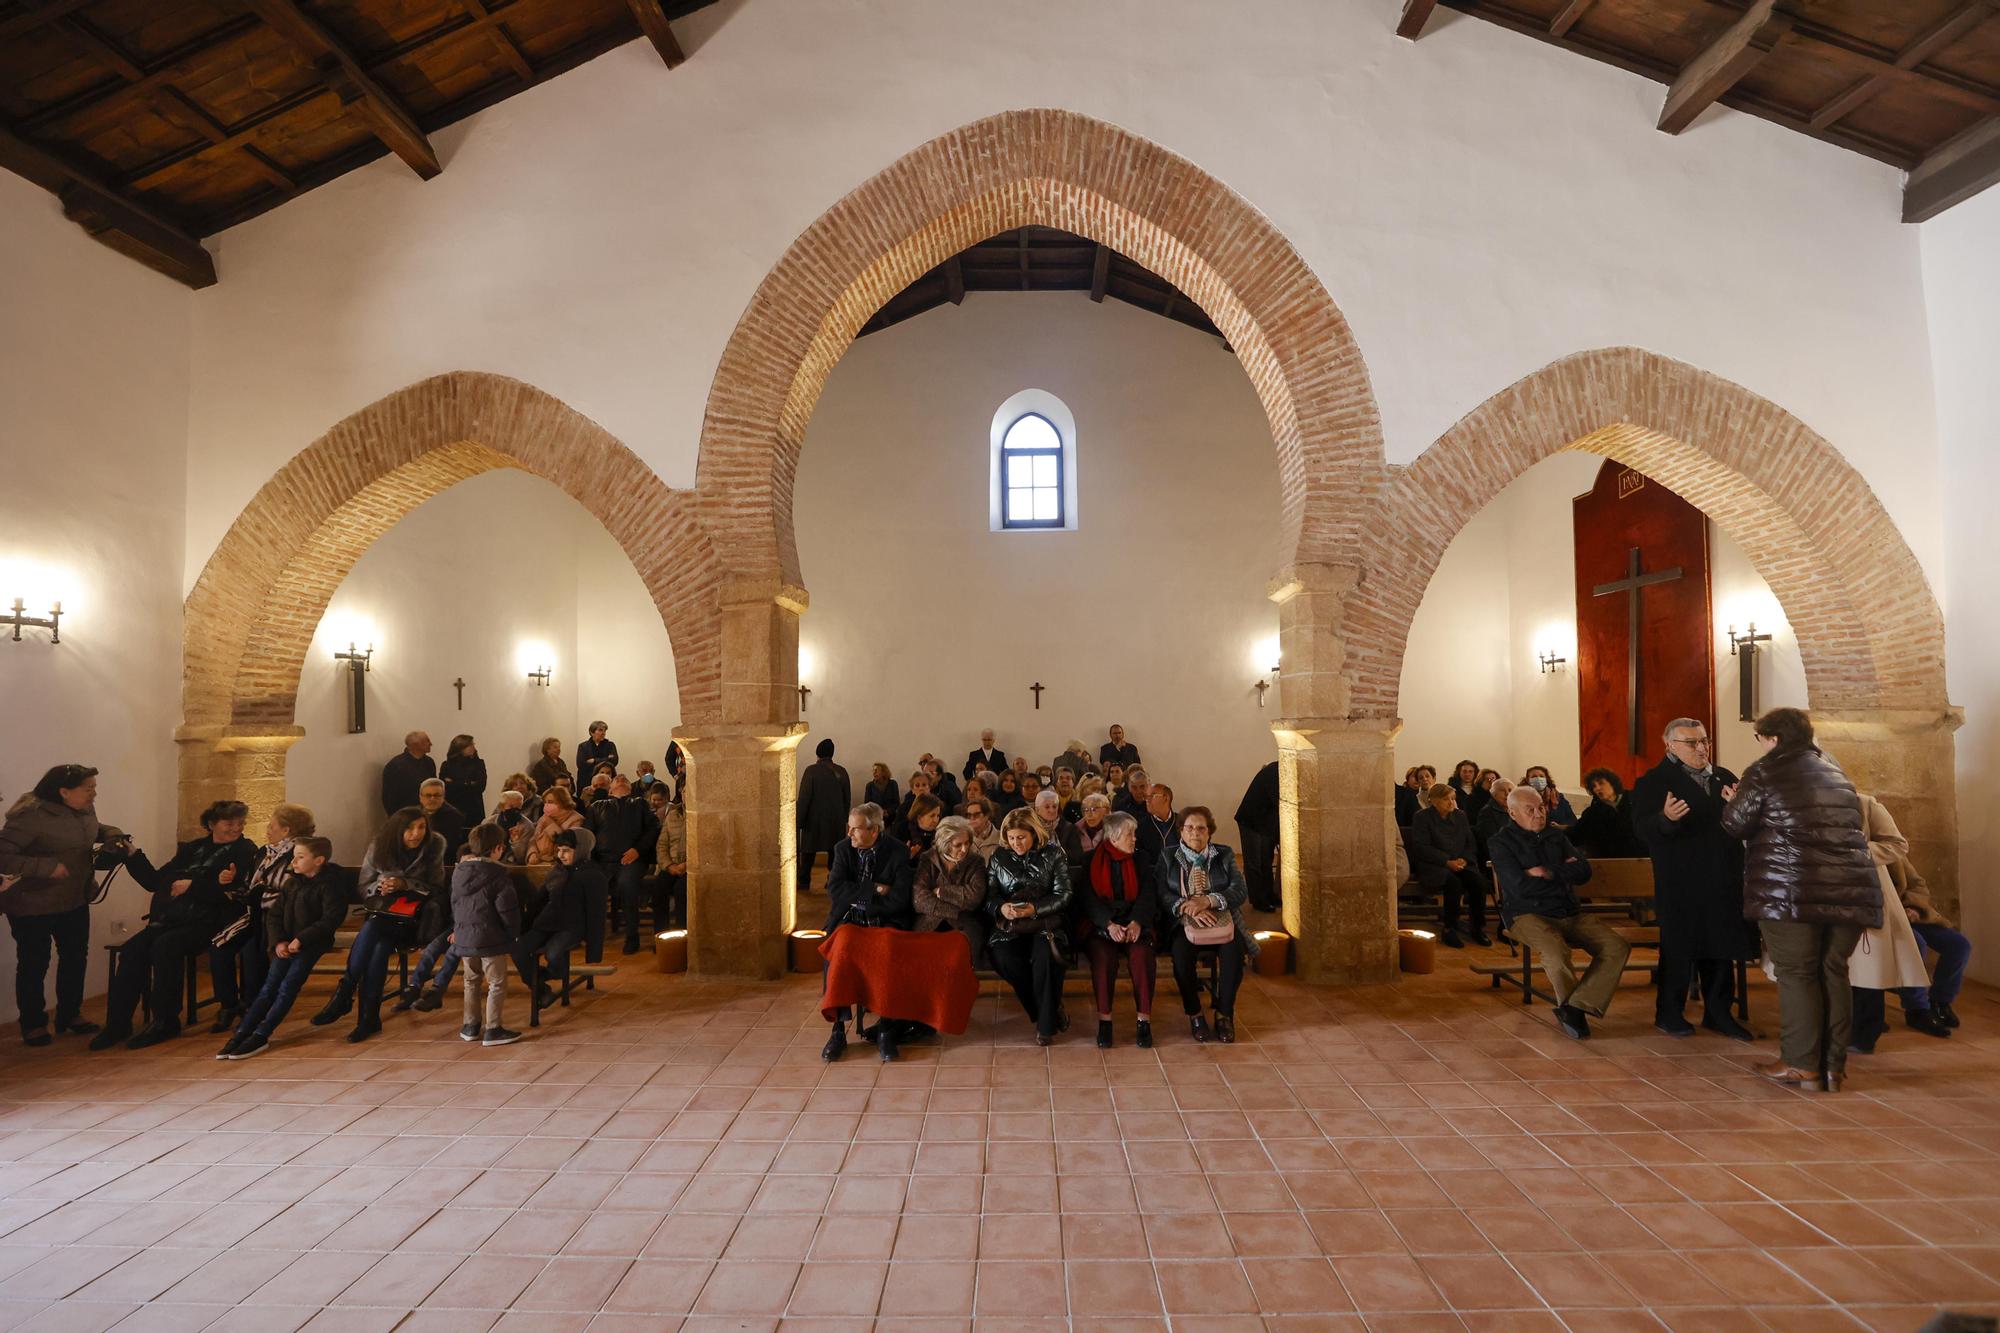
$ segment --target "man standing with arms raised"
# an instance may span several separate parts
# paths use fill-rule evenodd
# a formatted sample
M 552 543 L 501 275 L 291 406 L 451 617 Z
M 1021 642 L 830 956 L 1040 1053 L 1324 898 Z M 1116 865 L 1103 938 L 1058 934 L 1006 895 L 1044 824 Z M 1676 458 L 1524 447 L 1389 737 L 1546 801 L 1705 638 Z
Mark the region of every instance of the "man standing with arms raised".
M 1695 1032 L 1683 1013 L 1691 982 L 1698 977 L 1704 1005 L 1703 1026 L 1735 1040 L 1750 1041 L 1754 1036 L 1730 1014 L 1734 962 L 1756 956 L 1755 937 L 1743 914 L 1743 847 L 1721 828 L 1721 813 L 1736 789 L 1737 776 L 1713 763 L 1708 728 L 1698 719 L 1678 718 L 1665 727 L 1666 757 L 1636 781 L 1630 795 L 1635 831 L 1650 852 L 1661 937 L 1655 1024 L 1666 1035 L 1685 1038 Z

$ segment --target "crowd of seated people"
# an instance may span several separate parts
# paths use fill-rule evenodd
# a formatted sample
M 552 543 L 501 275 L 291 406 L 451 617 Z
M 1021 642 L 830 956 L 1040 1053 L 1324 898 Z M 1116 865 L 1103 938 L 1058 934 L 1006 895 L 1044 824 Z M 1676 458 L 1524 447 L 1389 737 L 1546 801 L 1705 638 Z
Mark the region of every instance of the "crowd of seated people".
M 355 926 L 333 994 L 311 1022 L 322 1027 L 356 1014 L 349 1041 L 363 1042 L 381 1030 L 390 961 L 399 953 L 416 956 L 391 1012 L 435 1011 L 456 973 L 488 998 L 466 1014 L 467 1039 L 498 1046 L 518 1038 L 498 1020 L 507 959 L 561 983 L 576 947 L 596 963 L 610 924 L 623 931 L 626 954 L 642 948 L 642 916 L 650 906 L 655 930 L 684 923 L 687 861 L 682 756 L 670 745 L 664 778 L 652 761 L 639 761 L 634 779 L 619 773 L 616 747 L 599 721 L 579 748 L 571 771 L 556 740 L 543 743 L 534 770 L 553 779 L 541 788 L 527 773 L 510 774 L 488 808 L 488 772 L 472 735 L 455 736 L 440 767 L 426 732 L 412 731 L 382 772 L 383 821 L 353 864 L 340 865 L 307 806 L 285 803 L 273 810 L 260 846 L 246 834 L 247 808 L 240 800 L 216 800 L 199 816 L 203 831 L 158 867 L 121 832 L 95 820 L 98 772 L 80 765 L 58 766 L 10 809 L 0 836 L 0 901 L 18 945 L 17 994 L 24 1042 L 45 1046 L 58 1034 L 89 1036 L 92 1050 L 150 1047 L 182 1035 L 185 979 L 190 961 L 206 958 L 217 1013 L 210 1031 L 230 1034 L 225 1059 L 262 1053 L 316 966 L 336 951 L 338 933 Z M 143 927 L 116 947 L 104 1024 L 90 1024 L 79 1014 L 96 874 L 116 866 L 150 894 Z M 540 867 L 530 903 L 516 900 L 512 866 Z M 52 960 L 56 971 L 56 1011 L 51 1024 L 44 989 Z M 579 793 L 574 773 L 593 774 Z
M 1070 1026 L 1061 991 L 1069 967 L 1089 966 L 1100 1048 L 1114 1045 L 1112 994 L 1121 966 L 1131 979 L 1137 1008 L 1136 1043 L 1151 1048 L 1155 956 L 1168 953 L 1193 1039 L 1233 1042 L 1235 1001 L 1245 967 L 1259 948 L 1243 917 L 1250 891 L 1233 849 L 1215 841 L 1216 817 L 1204 806 L 1175 807 L 1172 788 L 1154 781 L 1121 727 L 1113 726 L 1095 761 L 1079 740 L 1039 769 L 1000 750 L 990 729 L 955 774 L 932 754 L 920 756 L 903 789 L 887 764 L 875 763 L 861 802 L 842 806 L 852 794 L 832 740 L 823 740 L 800 780 L 797 808 L 801 891 L 809 890 L 815 856 L 827 854 L 828 934 L 852 927 L 964 933 L 974 961 L 1000 974 L 1045 1046 Z M 884 1059 L 895 1058 L 912 1025 L 885 1018 L 873 1029 Z M 1214 950 L 1217 974 L 1209 1015 L 1204 1014 L 1198 964 L 1204 950 Z M 1263 829 L 1262 788 L 1275 785 L 1275 763 L 1254 782 L 1244 801 Z M 822 1055 L 836 1060 L 848 1046 L 847 1014 L 836 1017 Z M 1266 859 L 1275 854 L 1276 797 L 1271 796 Z

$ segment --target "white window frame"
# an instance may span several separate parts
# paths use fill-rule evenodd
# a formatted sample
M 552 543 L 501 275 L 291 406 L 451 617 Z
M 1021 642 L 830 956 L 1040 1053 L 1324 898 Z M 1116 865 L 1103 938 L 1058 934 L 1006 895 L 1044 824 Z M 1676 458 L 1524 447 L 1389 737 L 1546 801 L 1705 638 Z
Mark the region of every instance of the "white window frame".
M 1024 389 L 1005 400 L 994 414 L 990 427 L 989 504 L 989 529 L 994 533 L 1031 534 L 1077 531 L 1080 502 L 1077 480 L 1078 436 L 1074 415 L 1063 401 L 1044 389 Z M 1008 526 L 1005 521 L 1005 479 L 1003 473 L 1003 446 L 1008 431 L 1021 417 L 1033 414 L 1046 418 L 1062 439 L 1061 486 L 1061 526 Z

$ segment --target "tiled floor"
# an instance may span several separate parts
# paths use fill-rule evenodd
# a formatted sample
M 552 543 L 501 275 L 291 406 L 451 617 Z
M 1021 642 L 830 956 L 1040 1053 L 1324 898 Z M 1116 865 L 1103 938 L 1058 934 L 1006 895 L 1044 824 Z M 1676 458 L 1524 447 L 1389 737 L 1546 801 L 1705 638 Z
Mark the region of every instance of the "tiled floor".
M 1948 1042 L 1896 1030 L 1837 1097 L 1781 1091 L 1742 1071 L 1775 1046 L 1661 1038 L 1635 985 L 1588 1045 L 1564 1040 L 1547 1017 L 1481 987 L 1450 954 L 1441 973 L 1378 989 L 1335 991 L 1254 979 L 1244 989 L 1235 1047 L 1193 1045 L 1164 989 L 1160 1048 L 1133 1049 L 1128 1008 L 1113 1052 L 1093 1048 L 1082 993 L 1071 992 L 1077 1030 L 1046 1051 L 990 986 L 967 1036 L 911 1047 L 891 1066 L 861 1048 L 825 1067 L 814 980 L 729 989 L 627 969 L 518 1046 L 490 1051 L 456 1041 L 456 1009 L 390 1018 L 384 1035 L 358 1047 L 306 1024 L 319 984 L 266 1056 L 218 1064 L 206 1035 L 141 1053 L 86 1054 L 77 1040 L 0 1055 L 0 1329 L 157 1330 L 800 1328 L 1549 1329 L 1914 1329 L 1938 1306 L 2000 1312 L 2000 996 L 1978 989 L 1961 1004 L 1967 1027 Z M 1774 1021 L 1775 993 L 1760 984 L 1757 1019 Z

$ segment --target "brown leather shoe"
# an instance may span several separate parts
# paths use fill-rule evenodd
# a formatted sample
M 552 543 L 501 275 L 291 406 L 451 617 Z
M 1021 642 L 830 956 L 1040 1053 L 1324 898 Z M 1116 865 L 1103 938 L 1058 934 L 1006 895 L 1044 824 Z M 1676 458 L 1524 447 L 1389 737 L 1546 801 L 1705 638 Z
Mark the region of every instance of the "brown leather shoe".
M 1836 1093 L 1841 1090 L 1845 1077 L 1844 1071 L 1837 1071 L 1829 1070 L 1823 1077 L 1822 1087 L 1825 1092 Z
M 1753 1066 L 1754 1072 L 1777 1083 L 1797 1086 L 1819 1088 L 1822 1082 L 1822 1074 L 1797 1068 L 1781 1061 Z

